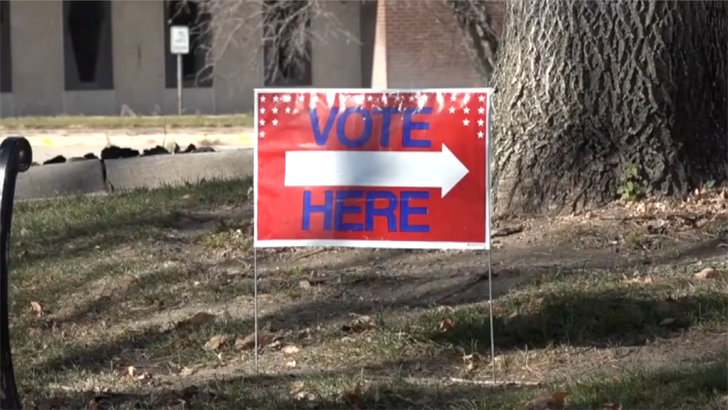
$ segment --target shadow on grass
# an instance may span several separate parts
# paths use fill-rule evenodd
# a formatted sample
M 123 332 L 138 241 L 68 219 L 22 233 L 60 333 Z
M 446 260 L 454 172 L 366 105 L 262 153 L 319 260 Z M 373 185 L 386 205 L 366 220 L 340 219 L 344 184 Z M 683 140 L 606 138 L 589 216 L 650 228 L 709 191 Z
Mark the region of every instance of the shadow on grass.
M 590 293 L 550 296 L 534 301 L 533 312 L 518 313 L 519 309 L 530 310 L 527 306 L 511 306 L 507 309 L 497 309 L 494 313 L 494 330 L 496 347 L 505 350 L 525 346 L 542 349 L 552 344 L 563 344 L 581 346 L 606 347 L 616 345 L 628 346 L 643 345 L 649 340 L 659 337 L 669 337 L 706 320 L 724 320 L 728 315 L 728 296 L 719 292 L 699 296 L 662 300 L 654 300 L 626 297 L 615 292 Z M 474 341 L 480 341 L 479 345 L 488 347 L 490 338 L 490 326 L 487 306 L 470 306 L 450 312 L 439 312 L 428 317 L 432 331 L 424 335 L 427 340 L 449 343 L 464 348 L 472 348 Z M 457 324 L 448 332 L 437 331 L 437 323 L 448 318 L 454 319 Z
M 202 224 L 214 221 L 215 217 L 211 216 L 197 220 L 185 216 L 184 212 L 226 205 L 239 205 L 245 201 L 250 184 L 249 180 L 211 181 L 203 184 L 180 187 L 171 187 L 154 190 L 136 190 L 104 197 L 94 197 L 76 196 L 35 203 L 18 203 L 14 214 L 13 239 L 13 265 L 19 267 L 31 265 L 38 260 L 48 261 L 86 254 L 94 250 L 103 250 L 128 242 L 144 239 L 164 239 L 158 230 L 162 228 L 187 229 Z
M 87 404 L 93 401 L 110 403 L 115 409 L 130 405 L 135 408 L 152 409 L 184 405 L 184 408 L 212 410 L 250 408 L 282 409 L 389 409 L 418 408 L 483 409 L 519 409 L 529 400 L 560 390 L 568 392 L 570 408 L 587 409 L 602 408 L 603 403 L 620 402 L 624 408 L 658 408 L 706 410 L 716 408 L 722 395 L 728 393 L 728 369 L 725 365 L 728 352 L 723 352 L 710 360 L 681 367 L 673 366 L 615 376 L 597 376 L 571 384 L 519 387 L 490 387 L 468 384 L 429 384 L 414 377 L 401 377 L 397 372 L 400 362 L 384 363 L 376 369 L 381 373 L 388 371 L 391 376 L 384 379 L 362 377 L 361 369 L 353 367 L 332 371 L 233 377 L 205 382 L 197 386 L 189 384 L 176 390 L 167 390 L 153 394 L 104 393 L 85 392 L 74 395 L 61 394 L 52 398 L 55 402 Z

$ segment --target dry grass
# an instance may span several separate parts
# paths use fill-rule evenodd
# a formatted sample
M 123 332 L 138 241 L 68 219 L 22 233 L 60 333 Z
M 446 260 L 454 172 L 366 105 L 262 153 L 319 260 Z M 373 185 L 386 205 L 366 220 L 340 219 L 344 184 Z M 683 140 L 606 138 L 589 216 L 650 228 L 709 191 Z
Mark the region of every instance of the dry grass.
M 381 260 L 375 271 L 327 262 L 365 255 L 360 251 L 260 250 L 260 300 L 261 349 L 257 375 L 251 350 L 243 343 L 253 330 L 253 285 L 249 181 L 233 181 L 158 190 L 138 191 L 101 198 L 75 197 L 50 202 L 18 204 L 12 252 L 12 340 L 17 375 L 27 408 L 54 408 L 347 409 L 497 409 L 520 408 L 526 400 L 558 390 L 568 391 L 571 409 L 599 409 L 604 402 L 620 401 L 625 409 L 715 409 L 728 391 L 727 358 L 728 276 L 696 279 L 694 267 L 639 267 L 642 276 L 633 276 L 634 269 L 554 271 L 525 280 L 497 298 L 493 306 L 497 354 L 495 369 L 499 379 L 536 384 L 496 388 L 451 380 L 489 380 L 492 374 L 487 301 L 439 306 L 426 303 L 396 304 L 361 297 L 373 284 L 403 277 L 394 258 Z M 725 272 L 725 263 L 714 266 Z
M 123 129 L 146 128 L 214 128 L 252 127 L 254 118 L 249 114 L 211 116 L 203 115 L 138 116 L 134 117 L 110 116 L 28 116 L 5 118 L 0 119 L 0 129 L 4 130 L 83 129 Z

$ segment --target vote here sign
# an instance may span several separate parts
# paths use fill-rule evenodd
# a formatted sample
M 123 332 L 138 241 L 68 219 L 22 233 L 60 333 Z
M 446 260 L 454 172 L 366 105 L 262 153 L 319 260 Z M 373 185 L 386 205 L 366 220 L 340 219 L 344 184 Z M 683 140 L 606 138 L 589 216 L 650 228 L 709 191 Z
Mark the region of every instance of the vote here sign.
M 256 91 L 255 202 L 255 247 L 295 246 L 333 246 L 395 248 L 430 248 L 489 249 L 489 231 L 488 158 L 490 89 L 400 91 L 269 89 L 260 89 Z

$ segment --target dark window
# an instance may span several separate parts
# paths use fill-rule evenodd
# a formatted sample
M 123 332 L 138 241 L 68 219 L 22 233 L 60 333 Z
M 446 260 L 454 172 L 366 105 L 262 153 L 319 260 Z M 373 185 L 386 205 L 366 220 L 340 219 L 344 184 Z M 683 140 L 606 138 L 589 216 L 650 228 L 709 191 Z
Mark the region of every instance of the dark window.
M 312 85 L 311 45 L 310 36 L 311 27 L 310 6 L 309 1 L 295 1 L 283 2 L 276 0 L 264 0 L 264 38 L 265 86 L 307 86 Z M 297 44 L 302 38 L 304 46 Z
M 211 87 L 213 83 L 212 72 L 212 66 L 207 63 L 207 55 L 211 47 L 210 14 L 201 10 L 199 5 L 196 1 L 168 0 L 165 4 L 164 16 L 165 20 L 165 80 L 167 88 L 177 88 L 177 56 L 170 53 L 170 27 L 176 25 L 189 27 L 190 35 L 190 52 L 182 57 L 182 68 L 183 88 L 200 88 Z
M 10 32 L 10 0 L 0 0 L 0 92 L 12 92 L 12 69 Z
M 109 0 L 63 0 L 64 24 L 64 46 L 65 90 L 88 90 L 113 89 L 112 49 L 111 28 L 111 4 Z

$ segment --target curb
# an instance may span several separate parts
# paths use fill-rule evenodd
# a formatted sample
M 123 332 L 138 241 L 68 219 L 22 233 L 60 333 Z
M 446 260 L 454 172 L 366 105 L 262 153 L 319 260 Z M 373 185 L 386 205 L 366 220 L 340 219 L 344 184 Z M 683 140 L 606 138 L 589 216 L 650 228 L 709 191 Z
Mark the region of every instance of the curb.
M 16 187 L 16 200 L 23 201 L 46 199 L 67 195 L 80 194 L 85 195 L 102 194 L 139 188 L 156 188 L 164 186 L 177 186 L 213 179 L 242 179 L 253 175 L 253 148 L 214 152 L 177 155 L 161 155 L 109 160 L 90 160 L 32 167 L 27 171 L 18 175 Z

